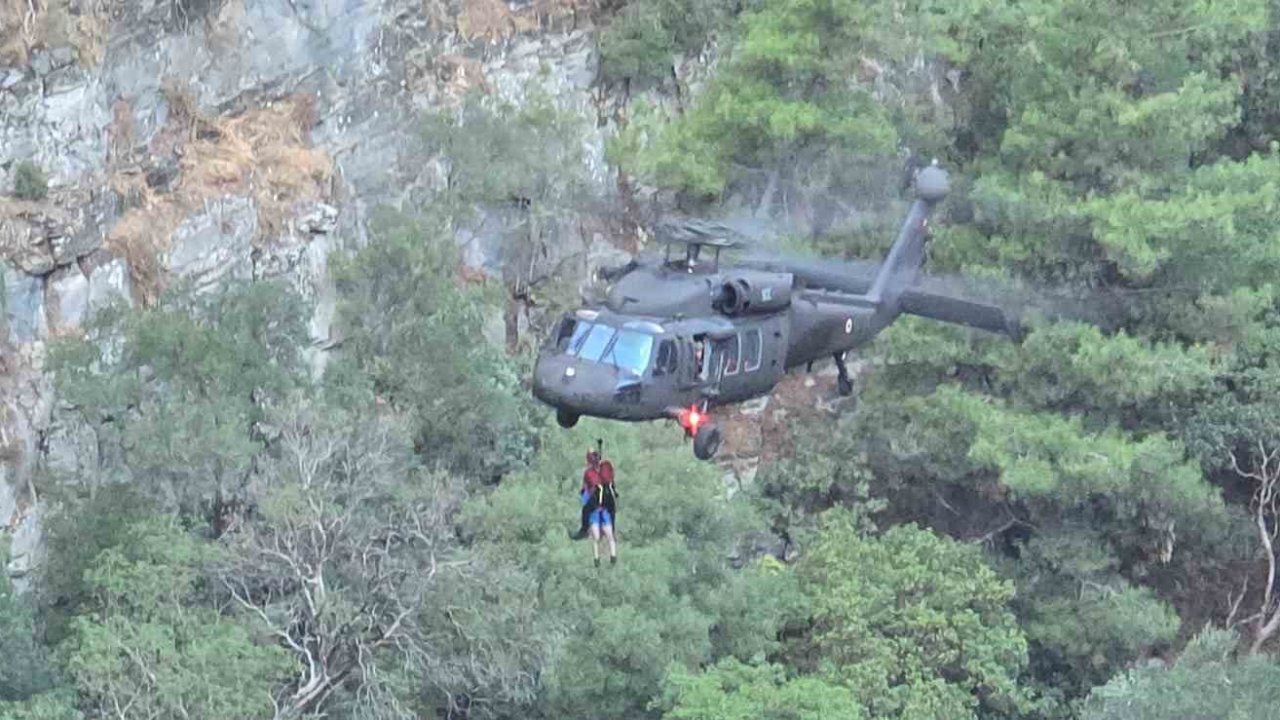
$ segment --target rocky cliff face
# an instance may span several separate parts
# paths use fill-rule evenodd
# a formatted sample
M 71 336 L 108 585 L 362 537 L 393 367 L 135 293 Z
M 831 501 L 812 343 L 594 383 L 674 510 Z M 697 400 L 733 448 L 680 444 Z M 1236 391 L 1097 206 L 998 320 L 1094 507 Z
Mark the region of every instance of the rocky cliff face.
M 570 0 L 122 0 L 0 0 L 0 256 L 6 329 L 0 340 L 0 522 L 14 538 L 11 572 L 22 574 L 38 545 L 40 506 L 30 479 L 41 464 L 74 464 L 81 453 L 70 429 L 63 427 L 43 364 L 48 339 L 79 331 L 89 314 L 117 298 L 132 304 L 152 302 L 166 284 L 182 278 L 203 289 L 233 278 L 285 278 L 317 302 L 311 327 L 316 363 L 322 363 L 334 309 L 326 262 L 331 251 L 358 248 L 365 240 L 367 214 L 378 204 L 400 205 L 433 180 L 432 171 L 404 154 L 421 110 L 447 105 L 474 86 L 516 101 L 535 77 L 561 107 L 585 116 L 592 131 L 584 139 L 589 175 L 604 190 L 610 183 L 603 159 L 603 139 L 610 130 L 593 84 L 597 64 L 585 10 Z M 31 161 L 48 175 L 48 197 L 20 199 L 14 195 L 23 161 Z M 469 263 L 494 269 L 494 242 L 482 230 L 470 238 Z M 563 239 L 588 254 L 613 251 L 599 232 Z
M 627 99 L 596 85 L 598 60 L 591 21 L 599 0 L 0 0 L 0 439 L 0 528 L 12 538 L 10 573 L 19 578 L 38 560 L 41 507 L 33 480 L 42 467 L 72 473 L 94 461 L 93 444 L 63 418 L 44 364 L 49 339 L 80 332 L 91 314 L 113 302 L 146 305 L 175 280 L 203 290 L 233 279 L 283 278 L 314 303 L 310 354 L 319 372 L 330 346 L 335 299 L 327 268 L 330 253 L 361 248 L 373 208 L 428 202 L 440 170 L 412 151 L 423 111 L 452 106 L 473 89 L 519 105 L 534 84 L 563 110 L 582 119 L 583 171 L 595 199 L 618 199 L 619 185 L 604 161 L 604 146 Z M 638 248 L 614 213 L 596 206 L 555 222 L 537 261 L 564 273 L 583 272 L 595 264 L 622 262 Z M 730 488 L 753 475 L 772 425 L 833 395 L 830 378 L 791 383 L 772 400 L 745 406 L 730 424 L 737 452 L 726 459 Z M 491 216 L 458 234 L 468 266 L 504 278 L 501 217 Z M 714 52 L 675 65 L 682 97 L 696 91 L 714 64 Z M 484 332 L 495 343 L 508 343 L 528 323 L 515 303 Z M 47 173 L 48 195 L 29 194 L 29 164 Z M 682 100 L 650 92 L 647 99 L 669 106 Z M 813 226 L 813 217 L 786 220 L 796 228 Z M 760 198 L 737 202 L 751 210 Z

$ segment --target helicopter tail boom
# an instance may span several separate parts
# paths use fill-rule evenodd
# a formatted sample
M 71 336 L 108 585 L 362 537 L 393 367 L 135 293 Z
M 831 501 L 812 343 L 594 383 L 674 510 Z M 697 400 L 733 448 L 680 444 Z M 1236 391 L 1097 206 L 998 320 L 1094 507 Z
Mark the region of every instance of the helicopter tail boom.
M 945 171 L 934 164 L 921 170 L 915 178 L 916 198 L 913 202 L 897 238 L 875 276 L 867 293 L 868 299 L 877 304 L 882 303 L 891 308 L 896 306 L 906 286 L 914 282 L 923 266 L 925 259 L 925 246 L 928 235 L 928 218 L 931 211 L 948 194 L 949 180 Z

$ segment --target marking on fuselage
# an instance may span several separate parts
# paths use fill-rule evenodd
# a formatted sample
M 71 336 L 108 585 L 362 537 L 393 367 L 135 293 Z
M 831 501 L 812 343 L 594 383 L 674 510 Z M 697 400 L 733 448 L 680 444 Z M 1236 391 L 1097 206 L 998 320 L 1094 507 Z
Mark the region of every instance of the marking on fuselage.
M 851 334 L 853 327 L 853 320 L 851 317 L 846 319 L 845 326 L 845 330 L 846 334 Z

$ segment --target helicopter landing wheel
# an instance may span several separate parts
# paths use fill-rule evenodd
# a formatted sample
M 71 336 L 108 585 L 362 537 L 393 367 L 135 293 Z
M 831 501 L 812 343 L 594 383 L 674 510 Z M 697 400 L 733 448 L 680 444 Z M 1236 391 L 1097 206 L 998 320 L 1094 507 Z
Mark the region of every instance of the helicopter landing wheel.
M 701 460 L 708 460 L 712 459 L 720 447 L 722 440 L 721 432 L 717 424 L 712 423 L 700 428 L 694 438 L 693 449 L 695 456 Z
M 848 377 L 839 377 L 837 383 L 838 394 L 843 397 L 846 397 L 852 394 L 853 390 L 853 385 L 851 381 Z
M 837 390 L 840 396 L 846 397 L 852 394 L 853 386 L 848 374 L 844 353 L 838 353 L 834 355 L 834 359 L 838 372 Z
M 574 427 L 577 423 L 580 416 L 576 413 L 561 408 L 557 408 L 556 415 L 557 422 L 561 427 L 566 429 Z

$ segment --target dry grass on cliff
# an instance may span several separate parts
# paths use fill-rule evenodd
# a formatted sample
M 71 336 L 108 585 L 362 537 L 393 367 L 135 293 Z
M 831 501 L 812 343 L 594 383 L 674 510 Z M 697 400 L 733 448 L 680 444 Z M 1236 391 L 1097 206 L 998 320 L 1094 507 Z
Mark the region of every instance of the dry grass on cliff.
M 485 75 L 483 65 L 479 60 L 452 53 L 435 54 L 428 48 L 416 48 L 405 55 L 406 73 L 408 85 L 413 92 L 426 94 L 441 106 L 456 106 L 471 92 L 478 90 L 487 94 L 493 91 L 493 86 Z
M 296 203 L 302 200 L 318 200 L 327 196 L 333 163 L 325 152 L 310 147 L 309 130 L 315 122 L 314 97 L 300 94 L 234 117 L 206 117 L 201 114 L 192 97 L 170 85 L 167 89 L 171 111 L 168 131 L 154 145 L 177 150 L 180 170 L 173 192 L 161 194 L 149 187 L 141 170 L 136 166 L 119 169 L 113 177 L 113 189 L 134 206 L 119 220 L 108 235 L 108 247 L 126 258 L 132 279 L 146 305 L 154 301 L 164 284 L 164 271 L 160 258 L 170 247 L 174 231 L 208 199 L 228 195 L 251 196 L 258 214 L 257 241 L 285 233 Z
M 104 54 L 113 17 L 124 5 L 123 0 L 81 0 L 73 12 L 70 0 L 0 0 L 0 65 L 25 66 L 30 60 L 31 53 L 39 48 L 70 47 L 77 51 L 81 65 L 92 66 L 100 62 Z
M 164 282 L 163 267 L 159 257 L 169 248 L 172 235 L 186 216 L 188 209 L 172 196 L 159 195 L 152 191 L 141 171 L 119 173 L 112 181 L 113 190 L 131 199 L 134 204 L 113 226 L 107 236 L 105 244 L 110 251 L 124 258 L 129 269 L 131 283 L 138 300 L 148 306 L 154 303 L 163 287 Z
M 37 43 L 37 33 L 42 23 L 42 18 L 37 18 L 26 0 L 0 0 L 0 64 L 24 65 L 28 62 L 30 50 Z
M 587 13 L 596 4 L 591 0 L 535 0 L 528 6 L 513 13 L 504 0 L 463 0 L 456 22 L 459 33 L 468 40 L 481 39 L 492 42 L 518 34 L 534 32 L 545 29 L 567 18 L 575 18 L 581 13 Z
M 253 199 L 258 213 L 260 238 L 273 237 L 285 231 L 295 203 L 303 199 L 319 199 L 327 196 L 333 163 L 326 153 L 309 146 L 309 130 L 315 119 L 314 101 L 311 95 L 296 96 L 238 117 L 212 120 L 214 133 L 187 145 L 183 158 L 180 190 L 203 198 L 218 194 L 247 192 Z
M 52 46 L 70 46 L 77 50 L 80 63 L 87 67 L 95 66 L 102 61 L 110 35 L 110 30 L 113 17 L 125 4 L 119 0 L 93 0 L 89 2 L 81 1 L 79 14 L 72 13 L 66 0 L 53 0 L 48 2 L 48 12 L 46 19 L 48 43 Z

